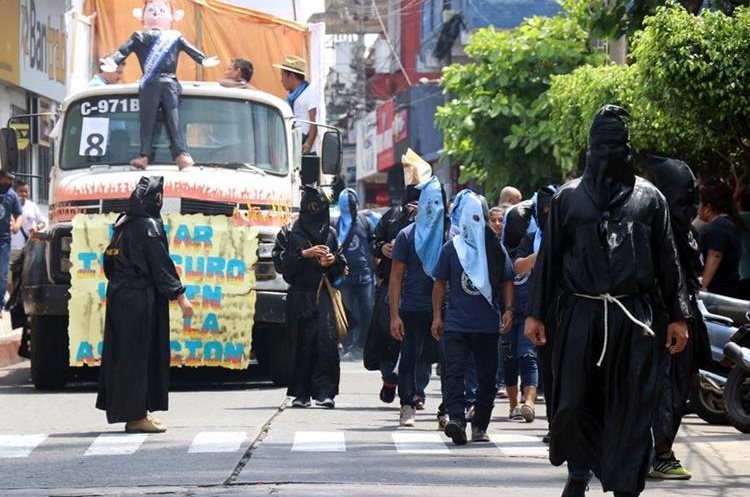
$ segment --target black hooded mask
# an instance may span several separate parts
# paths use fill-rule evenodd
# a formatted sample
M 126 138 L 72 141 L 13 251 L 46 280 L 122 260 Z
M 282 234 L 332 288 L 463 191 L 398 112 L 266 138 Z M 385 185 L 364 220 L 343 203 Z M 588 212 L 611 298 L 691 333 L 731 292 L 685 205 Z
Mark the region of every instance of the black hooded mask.
M 415 185 L 407 185 L 404 191 L 402 201 L 402 205 L 409 219 L 413 221 L 413 220 L 416 215 L 417 210 L 416 206 L 419 201 L 420 196 L 421 192 Z
M 163 194 L 164 178 L 154 176 L 150 177 L 142 176 L 130 197 L 128 207 L 125 213 L 128 217 L 146 217 L 161 220 L 161 210 L 163 203 Z
M 686 230 L 698 214 L 699 199 L 695 176 L 689 166 L 684 161 L 663 157 L 653 156 L 648 159 L 646 166 L 648 177 L 667 199 L 673 226 Z
M 598 208 L 603 211 L 611 211 L 622 203 L 632 192 L 635 182 L 635 170 L 629 142 L 629 132 L 623 118 L 629 115 L 626 110 L 614 105 L 606 105 L 597 112 L 590 129 L 589 143 L 586 159 L 586 168 L 583 174 L 582 183 L 589 196 Z
M 534 216 L 536 219 L 538 227 L 543 230 L 545 229 L 549 212 L 549 208 L 553 197 L 556 192 L 556 187 L 552 185 L 549 185 L 538 190 L 536 196 L 536 202 Z
M 326 195 L 320 190 L 312 186 L 304 185 L 300 206 L 299 224 L 304 234 L 312 245 L 323 245 L 327 243 L 330 219 L 329 201 Z
M 490 222 L 490 212 L 486 197 L 478 195 L 481 201 L 485 220 L 485 251 L 489 274 L 490 283 L 492 291 L 493 302 L 500 302 L 502 295 L 502 286 L 505 275 L 505 252 L 502 247 L 501 239 L 493 229 Z

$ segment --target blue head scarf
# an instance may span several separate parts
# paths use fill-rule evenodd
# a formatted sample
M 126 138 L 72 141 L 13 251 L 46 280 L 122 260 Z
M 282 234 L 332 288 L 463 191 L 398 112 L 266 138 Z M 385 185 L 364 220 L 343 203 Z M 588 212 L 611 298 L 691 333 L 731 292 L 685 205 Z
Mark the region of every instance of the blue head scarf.
M 482 200 L 474 193 L 463 196 L 459 226 L 459 233 L 452 240 L 461 265 L 474 286 L 487 300 L 489 304 L 493 306 L 493 290 L 489 270 L 485 238 L 487 225 Z
M 444 240 L 445 209 L 441 184 L 435 176 L 418 186 L 421 191 L 417 216 L 415 222 L 415 247 L 417 254 L 423 265 L 426 274 L 431 276 L 438 259 Z
M 350 242 L 357 216 L 358 200 L 358 196 L 355 190 L 348 188 L 341 192 L 338 199 L 338 204 L 340 215 L 338 224 L 337 237 L 339 245 L 345 251 L 345 243 Z
M 474 193 L 469 189 L 463 189 L 456 196 L 451 207 L 449 218 L 451 224 L 449 234 L 450 238 L 460 233 L 460 223 L 462 207 L 462 202 L 465 196 Z

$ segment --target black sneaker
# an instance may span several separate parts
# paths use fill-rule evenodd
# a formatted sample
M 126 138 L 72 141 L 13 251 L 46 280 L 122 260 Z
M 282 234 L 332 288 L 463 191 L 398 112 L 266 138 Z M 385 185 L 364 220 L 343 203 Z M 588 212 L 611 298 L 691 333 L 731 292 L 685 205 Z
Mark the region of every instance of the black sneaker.
M 381 401 L 388 404 L 392 403 L 395 399 L 397 384 L 384 383 L 380 391 L 379 397 Z
M 588 484 L 592 476 L 589 473 L 589 477 L 583 480 L 574 479 L 569 476 L 561 497 L 585 497 L 585 492 L 589 490 Z
M 333 399 L 331 398 L 326 398 L 322 400 L 316 400 L 316 406 L 323 407 L 328 409 L 332 409 L 335 407 L 335 403 Z
M 453 443 L 457 445 L 463 445 L 467 443 L 467 438 L 465 429 L 465 425 L 461 424 L 456 421 L 449 421 L 446 425 L 444 432 L 446 436 L 452 439 Z
M 296 397 L 292 402 L 291 406 L 295 408 L 306 408 L 311 406 L 311 403 L 310 398 Z
M 550 443 L 551 435 L 549 431 L 543 436 L 542 441 L 544 444 L 549 445 Z

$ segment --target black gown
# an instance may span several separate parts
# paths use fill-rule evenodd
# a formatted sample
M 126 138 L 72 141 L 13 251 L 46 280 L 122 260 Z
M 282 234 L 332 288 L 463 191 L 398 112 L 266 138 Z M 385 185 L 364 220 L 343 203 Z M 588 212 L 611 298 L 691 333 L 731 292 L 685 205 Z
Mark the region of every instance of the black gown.
M 689 394 L 690 386 L 694 375 L 700 367 L 708 367 L 712 362 L 710 346 L 707 329 L 698 306 L 698 295 L 703 268 L 699 243 L 699 235 L 691 223 L 697 214 L 698 200 L 695 178 L 687 164 L 674 159 L 659 157 L 651 157 L 647 165 L 648 177 L 665 196 L 669 205 L 673 232 L 681 266 L 684 271 L 692 317 L 688 322 L 690 337 L 686 349 L 682 353 L 672 356 L 666 350 L 662 350 L 663 367 L 661 373 L 660 399 L 653 426 L 654 440 L 657 445 L 665 443 L 671 448 L 679 429 Z
M 390 314 L 387 301 L 388 289 L 392 260 L 384 256 L 382 250 L 384 245 L 393 242 L 400 231 L 410 224 L 413 220 L 404 206 L 397 206 L 386 211 L 375 228 L 371 245 L 372 255 L 380 260 L 376 272 L 379 280 L 375 295 L 372 317 L 364 349 L 363 360 L 366 369 L 372 371 L 379 371 L 381 362 L 392 362 L 395 366 L 401 345 L 390 334 Z
M 322 278 L 326 276 L 333 285 L 344 276 L 346 262 L 344 256 L 340 254 L 335 230 L 328 225 L 328 205 L 325 205 L 325 219 L 308 219 L 316 217 L 306 212 L 306 206 L 316 194 L 309 192 L 303 196 L 300 218 L 290 227 L 284 227 L 277 236 L 273 252 L 273 260 L 276 269 L 290 286 L 287 293 L 286 320 L 287 331 L 291 341 L 292 373 L 287 395 L 297 398 L 332 399 L 338 394 L 340 375 L 340 361 L 338 351 L 338 338 L 332 302 L 325 286 L 321 287 Z M 336 262 L 328 268 L 322 267 L 317 260 L 304 258 L 301 253 L 304 249 L 324 243 L 336 257 Z
M 534 271 L 527 315 L 544 321 L 550 312 L 554 317 L 555 336 L 552 353 L 554 417 L 551 424 L 550 461 L 557 466 L 565 462 L 592 469 L 605 490 L 637 494 L 644 488 L 652 446 L 651 429 L 656 405 L 660 355 L 666 340 L 666 323 L 684 320 L 690 317 L 684 280 L 679 264 L 665 199 L 652 184 L 634 175 L 627 140 L 627 131 L 617 113 L 620 109 L 610 107 L 601 110 L 592 126 L 586 170 L 583 177 L 564 186 L 553 199 L 542 245 Z M 635 323 L 614 303 L 606 304 L 598 298 L 606 294 L 613 296 L 637 319 L 650 327 L 654 336 Z
M 169 301 L 177 299 L 184 290 L 169 254 L 167 240 L 159 214 L 161 199 L 162 178 L 144 178 L 130 198 L 130 207 L 124 216 L 119 218 L 110 243 L 104 255 L 104 269 L 108 281 L 104 341 L 96 407 L 106 411 L 108 423 L 137 421 L 144 418 L 147 411 L 168 410 L 170 347 Z

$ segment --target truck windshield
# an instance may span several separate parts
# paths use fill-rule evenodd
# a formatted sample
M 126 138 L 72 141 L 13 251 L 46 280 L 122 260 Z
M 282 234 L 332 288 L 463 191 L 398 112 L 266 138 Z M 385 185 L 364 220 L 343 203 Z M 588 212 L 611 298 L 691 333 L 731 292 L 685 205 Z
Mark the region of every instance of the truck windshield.
M 216 167 L 238 168 L 247 166 L 259 168 L 273 174 L 286 174 L 288 169 L 285 126 L 281 114 L 273 107 L 256 102 L 235 99 L 182 96 L 180 106 L 180 122 L 189 151 L 196 163 Z M 85 168 L 94 165 L 124 165 L 139 154 L 140 144 L 139 101 L 135 95 L 121 96 L 99 96 L 75 102 L 68 108 L 63 129 L 60 168 L 65 169 Z M 174 164 L 167 131 L 160 116 L 154 135 L 154 153 L 151 164 Z

